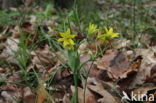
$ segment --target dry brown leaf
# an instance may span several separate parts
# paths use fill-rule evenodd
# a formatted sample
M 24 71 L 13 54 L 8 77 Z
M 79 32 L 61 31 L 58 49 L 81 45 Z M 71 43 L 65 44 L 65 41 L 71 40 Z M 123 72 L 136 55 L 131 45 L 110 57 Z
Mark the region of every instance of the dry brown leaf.
M 98 68 L 102 70 L 107 71 L 107 75 L 108 74 L 110 78 L 115 79 L 119 79 L 126 78 L 129 73 L 133 72 L 137 72 L 138 71 L 138 67 L 140 66 L 135 66 L 137 67 L 133 66 L 133 65 L 130 61 L 127 54 L 123 52 L 120 52 L 112 50 L 108 50 L 108 52 L 107 50 L 103 57 L 98 59 L 96 63 L 97 67 Z
M 86 53 L 84 52 L 88 51 L 87 46 L 88 44 L 86 40 L 82 40 L 84 41 L 79 45 L 78 52 L 81 54 Z
M 21 77 L 17 74 L 15 74 L 13 75 L 8 78 L 7 79 L 7 84 L 2 87 L 4 89 L 2 90 L 9 91 L 16 91 L 17 93 L 17 91 L 21 92 L 22 87 L 12 83 L 10 82 L 16 82 L 21 80 Z
M 23 98 L 22 97 L 23 90 L 22 86 L 19 86 L 15 84 L 11 84 L 10 82 L 16 82 L 20 80 L 20 77 L 17 75 L 13 75 L 9 77 L 7 81 L 7 84 L 1 87 L 1 91 L 2 91 L 0 95 L 2 97 L 2 99 L 3 97 L 6 102 L 7 103 L 16 103 L 18 99 L 19 100 Z M 4 101 L 3 103 L 5 103 Z
M 84 89 L 78 87 L 78 100 L 79 100 L 79 103 L 84 103 L 84 99 L 85 99 L 85 103 L 97 103 L 96 99 L 95 99 L 94 95 L 86 88 L 86 90 L 85 90 L 85 96 L 84 96 Z M 71 86 L 71 90 L 73 95 L 75 91 L 75 87 L 74 86 Z M 84 98 L 85 97 L 85 98 Z
M 56 58 L 55 58 L 53 53 L 50 51 L 50 47 L 46 45 L 44 49 L 39 49 L 35 51 L 32 51 L 31 54 L 32 58 L 33 56 L 32 63 L 28 68 L 29 71 L 31 68 L 37 67 L 38 71 L 40 72 L 44 72 L 48 70 L 54 66 L 56 62 Z
M 70 100 L 68 96 L 67 95 L 66 93 L 63 98 L 63 103 L 70 103 Z
M 151 49 L 138 49 L 134 50 L 136 51 L 136 56 L 140 56 L 138 55 L 142 56 L 143 59 L 139 70 L 131 85 L 131 88 L 136 87 L 134 86 L 139 85 L 143 84 L 148 77 L 151 77 L 151 72 L 152 66 L 153 68 L 155 64 L 156 66 L 156 59 L 154 55 L 155 52 L 154 51 L 155 51 L 153 47 L 153 50 Z
M 26 103 L 35 103 L 35 98 L 36 98 L 34 94 L 30 88 L 28 87 L 27 87 L 23 89 L 23 93 L 24 91 L 23 96 L 23 102 Z
M 97 94 L 98 94 L 102 97 L 98 99 L 98 103 L 120 103 L 119 100 L 116 100 L 117 97 L 114 96 L 107 91 L 102 84 L 97 81 L 93 80 L 95 79 L 91 79 L 87 82 L 90 84 L 87 84 L 87 86 L 89 89 Z
M 111 79 L 108 75 L 106 70 L 102 70 L 98 68 L 97 67 L 96 62 L 94 61 L 87 61 L 92 57 L 90 55 L 85 53 L 86 54 L 81 55 L 80 58 L 81 63 L 86 63 L 82 66 L 86 69 L 81 69 L 80 73 L 81 71 L 81 74 L 87 74 L 89 71 L 89 76 L 91 77 L 95 77 L 102 80 L 106 81 L 110 81 Z
M 72 76 L 69 70 L 67 69 L 63 69 L 59 71 L 55 74 L 54 80 L 57 82 L 58 85 L 68 87 L 66 88 L 70 88 L 70 86 L 72 83 L 72 77 L 71 79 Z
M 16 95 L 17 94 L 12 94 L 12 92 L 10 92 L 8 93 L 7 91 L 3 91 L 2 90 L 1 95 L 4 99 L 5 100 L 1 103 L 16 103 L 16 100 L 12 98 L 14 97 L 15 99 Z
M 6 46 L 4 50 L 2 52 L 0 56 L 0 58 L 5 58 L 7 62 L 8 61 L 9 63 L 13 63 L 17 64 L 18 62 L 16 59 L 16 53 L 18 49 L 18 46 L 19 40 L 14 38 L 8 38 L 5 44 L 6 44 Z
M 151 72 L 150 75 L 151 73 L 150 77 L 147 77 L 146 82 L 147 83 L 152 83 L 156 84 L 156 65 L 155 65 L 151 68 Z

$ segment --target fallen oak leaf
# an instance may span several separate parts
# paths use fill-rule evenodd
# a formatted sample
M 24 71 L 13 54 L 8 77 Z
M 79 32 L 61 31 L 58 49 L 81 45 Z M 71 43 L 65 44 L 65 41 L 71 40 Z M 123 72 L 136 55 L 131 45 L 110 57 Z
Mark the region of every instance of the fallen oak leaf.
M 108 91 L 104 89 L 102 85 L 87 85 L 88 88 L 96 93 L 97 93 L 103 97 L 98 99 L 98 103 L 118 103 L 115 99 Z
M 120 79 L 117 83 L 120 87 L 120 88 L 122 91 L 126 91 L 131 88 L 131 85 L 135 79 L 135 77 L 137 74 L 139 70 L 140 66 L 142 62 L 142 57 L 141 56 L 137 56 L 139 57 L 135 58 L 131 64 L 130 68 L 126 73 L 125 71 L 126 76 L 124 76 L 124 73 L 123 75 L 125 78 Z
M 126 78 L 129 73 L 133 72 L 137 72 L 138 70 L 139 65 L 134 68 L 133 64 L 132 64 L 128 58 L 129 57 L 125 54 L 127 53 L 121 52 L 119 52 L 115 50 L 107 50 L 103 57 L 98 59 L 96 63 L 97 67 L 98 68 L 102 70 L 107 71 L 108 76 L 113 79 L 117 80 L 118 79 Z
M 154 74 L 151 74 L 152 66 L 153 68 L 155 64 L 156 66 L 156 59 L 154 55 L 155 52 L 154 51 L 156 51 L 155 48 L 156 50 L 156 47 L 152 47 L 154 48 L 149 49 L 151 48 L 147 49 L 137 49 L 135 50 L 136 54 L 136 56 L 142 56 L 142 61 L 138 72 L 130 86 L 132 88 L 133 88 L 138 85 L 141 85 L 146 82 L 146 80 L 152 76 Z
M 117 94 L 117 90 L 114 90 L 118 88 L 117 87 L 115 84 L 108 82 L 109 83 L 105 82 L 104 82 L 100 80 L 95 78 L 91 78 L 89 77 L 87 81 L 87 84 L 84 84 L 84 81 L 83 83 L 83 87 L 85 87 L 85 85 L 86 85 L 89 90 L 92 91 L 95 96 L 98 100 L 97 99 L 98 103 L 121 103 L 120 100 L 121 102 L 120 98 L 116 97 L 118 96 Z

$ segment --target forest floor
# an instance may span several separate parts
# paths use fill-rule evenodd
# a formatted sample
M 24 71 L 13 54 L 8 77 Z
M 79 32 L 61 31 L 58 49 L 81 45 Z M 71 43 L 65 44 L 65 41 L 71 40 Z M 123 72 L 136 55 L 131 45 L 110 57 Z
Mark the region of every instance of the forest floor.
M 156 103 L 156 42 L 156 1 L 152 0 L 96 0 L 92 2 L 83 2 L 75 3 L 70 9 L 64 9 L 54 8 L 54 3 L 43 3 L 42 5 L 22 6 L 18 8 L 12 8 L 9 10 L 0 10 L 0 103 Z

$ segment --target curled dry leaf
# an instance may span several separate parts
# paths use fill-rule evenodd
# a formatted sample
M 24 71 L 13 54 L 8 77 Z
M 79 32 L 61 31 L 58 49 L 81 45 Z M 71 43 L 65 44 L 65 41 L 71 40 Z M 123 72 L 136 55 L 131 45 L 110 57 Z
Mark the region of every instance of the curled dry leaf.
M 32 64 L 29 68 L 30 69 L 35 66 L 36 66 L 39 71 L 42 72 L 47 69 L 49 69 L 55 65 L 56 61 L 54 55 L 50 50 L 50 47 L 49 46 L 45 46 L 45 48 L 43 49 L 39 49 L 35 51 L 31 52 L 32 57 L 33 55 Z
M 81 55 L 82 54 L 86 52 L 87 50 L 87 46 L 88 44 L 86 40 L 84 40 L 79 46 L 78 51 Z
M 126 78 L 129 73 L 136 72 L 138 71 L 138 67 L 140 66 L 135 66 L 137 67 L 133 66 L 133 65 L 130 61 L 127 54 L 123 52 L 113 51 L 114 50 L 110 50 L 106 51 L 106 52 L 103 57 L 98 59 L 96 63 L 97 67 L 98 68 L 104 71 L 107 71 L 108 76 L 112 79 L 119 79 Z
M 81 63 L 84 63 L 83 67 L 86 69 L 81 69 L 80 73 L 81 71 L 81 74 L 85 74 L 85 75 L 89 73 L 90 78 L 91 77 L 93 77 L 106 81 L 110 81 L 111 80 L 106 71 L 102 70 L 98 68 L 97 67 L 96 62 L 94 61 L 87 61 L 91 59 L 91 56 L 88 54 L 84 54 L 80 56 L 80 59 Z
M 119 102 L 119 98 L 118 98 L 115 96 L 114 96 L 106 90 L 106 88 L 100 83 L 94 79 L 89 79 L 88 81 L 89 85 L 88 83 L 87 86 L 89 89 L 90 90 L 99 95 L 100 95 L 100 99 L 99 96 L 97 101 L 99 102 L 97 103 L 122 103 L 120 102 Z
M 149 77 L 154 76 L 154 73 L 153 75 L 151 71 L 153 66 L 153 71 L 154 69 L 154 65 L 156 65 L 156 59 L 154 55 L 155 52 L 154 51 L 156 50 L 152 49 L 154 50 L 150 49 L 136 49 L 135 51 L 136 53 L 136 57 L 137 55 L 140 56 L 138 55 L 142 56 L 143 60 L 142 58 L 142 62 L 139 70 L 131 85 L 132 88 L 136 86 L 136 85 L 140 85 L 144 83 L 147 79 L 147 78 L 151 78 Z

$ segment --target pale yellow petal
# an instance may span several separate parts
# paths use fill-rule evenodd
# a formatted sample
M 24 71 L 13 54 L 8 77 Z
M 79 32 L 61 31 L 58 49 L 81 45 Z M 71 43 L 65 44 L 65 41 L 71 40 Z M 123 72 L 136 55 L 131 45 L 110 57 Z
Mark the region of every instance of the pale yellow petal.
M 75 44 L 73 40 L 71 39 L 70 38 L 69 42 L 72 46 L 73 45 Z
M 111 38 L 114 38 L 119 36 L 119 33 L 113 33 L 111 36 Z
M 70 38 L 75 38 L 77 36 L 75 35 L 70 35 Z
M 107 34 L 108 30 L 105 26 L 104 28 Z
M 59 42 L 63 42 L 64 40 L 64 38 L 59 38 L 58 40 Z
M 109 34 L 113 33 L 113 28 L 110 28 L 108 32 Z
M 61 32 L 60 34 L 62 38 L 63 36 L 63 38 L 66 37 L 66 34 Z
M 63 42 L 64 47 L 65 46 L 69 45 L 69 42 L 67 40 Z

